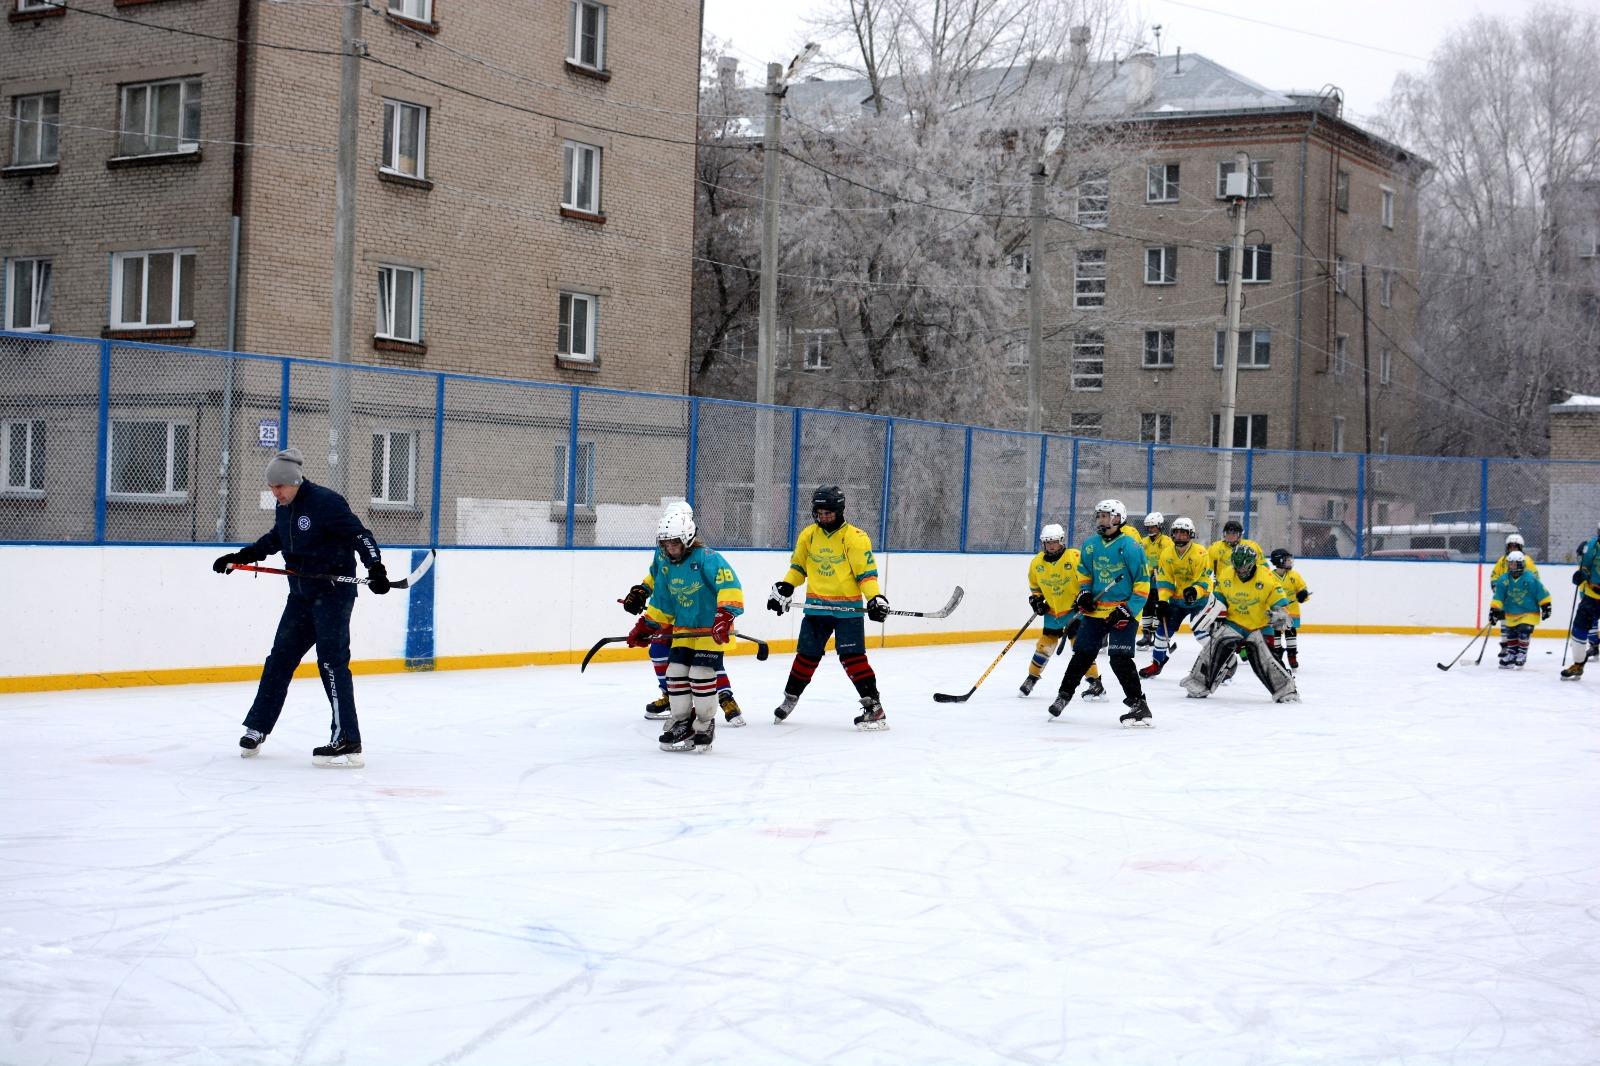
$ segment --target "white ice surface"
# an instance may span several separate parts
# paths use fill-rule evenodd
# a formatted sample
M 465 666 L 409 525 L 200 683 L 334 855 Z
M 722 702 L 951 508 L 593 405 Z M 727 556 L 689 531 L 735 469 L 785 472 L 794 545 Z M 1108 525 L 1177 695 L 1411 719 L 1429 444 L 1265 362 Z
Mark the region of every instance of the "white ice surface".
M 326 736 L 326 708 L 315 680 L 295 682 L 283 719 L 257 759 L 240 760 L 235 743 L 250 684 L 0 696 L 0 1062 L 21 1064 L 1048 1063 L 1592 1064 L 1600 1060 L 1600 679 L 1560 683 L 1558 642 L 1536 641 L 1531 669 L 1508 675 L 1486 661 L 1439 673 L 1464 637 L 1306 637 L 1301 705 L 1273 706 L 1247 670 L 1208 702 L 1179 699 L 1177 668 L 1148 684 L 1157 729 L 1120 730 L 1117 703 L 1074 703 L 1058 722 L 1044 712 L 1063 659 L 1031 700 L 1016 698 L 1027 650 L 1020 646 L 967 705 L 935 705 L 929 693 L 969 688 L 998 645 L 874 651 L 892 730 L 858 734 L 849 686 L 831 656 L 789 724 L 771 722 L 788 657 L 730 663 L 751 726 L 720 730 L 710 756 L 661 753 L 640 709 L 655 685 L 643 663 L 356 678 L 369 765 L 362 771 L 312 768 L 308 750 Z

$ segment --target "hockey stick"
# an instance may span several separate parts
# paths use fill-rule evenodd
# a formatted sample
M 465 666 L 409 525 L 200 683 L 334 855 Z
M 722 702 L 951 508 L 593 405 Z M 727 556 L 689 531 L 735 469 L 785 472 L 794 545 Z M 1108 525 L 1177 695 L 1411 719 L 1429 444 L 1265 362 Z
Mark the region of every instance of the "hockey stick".
M 1561 669 L 1565 669 L 1571 642 L 1571 631 L 1575 622 L 1576 613 L 1583 594 L 1581 586 L 1576 586 L 1574 592 L 1573 606 L 1566 631 L 1563 635 L 1563 654 L 1561 664 Z
M 338 575 L 304 574 L 294 570 L 250 564 L 229 564 L 228 571 L 244 571 L 302 577 L 306 580 L 323 580 L 349 584 L 370 584 L 372 578 Z M 433 564 L 436 554 L 435 549 L 430 549 L 422 563 L 406 577 L 390 582 L 390 587 L 394 589 L 406 589 L 411 587 L 427 573 Z
M 974 685 L 965 694 L 957 695 L 936 692 L 932 698 L 939 703 L 964 703 L 971 697 L 1014 645 L 1031 626 L 1038 614 L 1031 614 L 1028 620 L 1007 643 Z
M 1485 654 L 1487 645 L 1489 638 L 1489 632 L 1486 627 L 1483 637 L 1483 642 L 1474 663 L 1475 666 L 1481 664 L 1484 653 Z
M 680 629 L 664 628 L 661 632 L 651 638 L 650 643 L 668 641 L 677 636 L 702 636 L 711 635 L 710 628 L 694 629 Z M 614 643 L 627 642 L 628 636 L 603 637 L 591 647 L 582 660 L 580 667 L 580 672 L 584 671 L 589 663 L 604 646 Z M 769 645 L 764 641 L 740 632 L 735 631 L 734 636 L 752 643 L 756 645 L 756 657 L 758 661 L 766 661 L 770 653 Z
M 897 616 L 942 619 L 951 614 L 960 603 L 964 595 L 964 591 L 961 586 L 956 586 L 948 602 L 941 608 L 935 611 L 914 611 L 891 609 L 887 611 L 887 615 Z M 807 603 L 804 607 L 806 610 L 856 614 L 864 610 L 860 607 L 849 607 Z
M 1474 634 L 1467 644 L 1449 664 L 1441 663 L 1435 663 L 1440 671 L 1448 671 L 1459 661 L 1480 637 L 1484 637 L 1486 642 L 1486 636 L 1493 623 L 1485 625 L 1481 630 Z

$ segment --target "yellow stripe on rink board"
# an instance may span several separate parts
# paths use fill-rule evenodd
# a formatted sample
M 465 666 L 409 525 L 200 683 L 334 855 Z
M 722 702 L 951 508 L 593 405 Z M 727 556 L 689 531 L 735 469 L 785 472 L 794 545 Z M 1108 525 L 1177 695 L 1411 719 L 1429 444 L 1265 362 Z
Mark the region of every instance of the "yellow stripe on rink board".
M 249 665 L 0 677 L 0 694 L 106 688 L 253 681 L 260 679 L 261 664 Z M 579 664 L 586 649 L 560 651 L 522 652 L 437 657 L 434 662 L 434 670 L 488 669 Z M 915 647 L 1010 640 L 1014 631 L 989 630 L 889 635 L 869 638 L 869 646 L 880 648 Z M 1479 634 L 1481 629 L 1441 626 L 1395 626 L 1317 625 L 1300 627 L 1302 634 L 1384 635 Z M 352 674 L 369 675 L 408 672 L 405 658 L 354 661 L 351 665 Z M 594 662 L 644 661 L 646 650 L 607 647 L 595 655 Z M 795 639 L 769 641 L 770 651 L 775 655 L 792 653 L 796 647 Z M 755 644 L 740 640 L 727 653 L 735 657 L 755 654 Z M 1536 631 L 1534 637 L 1552 639 L 1565 637 L 1565 630 L 1549 628 Z M 316 665 L 305 663 L 296 670 L 295 678 L 316 678 Z

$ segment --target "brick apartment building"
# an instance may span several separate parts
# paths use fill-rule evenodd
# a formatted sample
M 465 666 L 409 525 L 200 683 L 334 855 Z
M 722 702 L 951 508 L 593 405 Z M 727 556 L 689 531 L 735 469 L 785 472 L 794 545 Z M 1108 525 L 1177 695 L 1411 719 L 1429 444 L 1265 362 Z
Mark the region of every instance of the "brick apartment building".
M 558 382 L 683 392 L 686 387 L 700 12 L 697 0 L 547 0 L 533 5 L 490 0 L 375 0 L 362 14 L 353 361 Z M 329 356 L 341 17 L 338 5 L 234 0 L 6 0 L 8 19 L 0 29 L 0 95 L 10 123 L 0 165 L 0 254 L 4 259 L 6 328 L 320 357 Z M 230 323 L 230 227 L 239 219 L 236 310 Z

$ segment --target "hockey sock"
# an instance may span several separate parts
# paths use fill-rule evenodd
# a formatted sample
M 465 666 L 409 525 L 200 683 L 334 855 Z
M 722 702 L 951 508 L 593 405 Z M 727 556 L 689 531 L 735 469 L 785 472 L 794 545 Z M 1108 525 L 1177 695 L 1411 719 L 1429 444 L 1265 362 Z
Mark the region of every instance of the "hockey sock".
M 878 698 L 875 674 L 864 653 L 840 656 L 841 663 L 860 696 Z
M 1141 683 L 1136 669 L 1134 659 L 1130 656 L 1110 655 L 1110 667 L 1117 679 L 1125 697 L 1142 699 L 1143 695 Z
M 1100 671 L 1097 663 L 1091 662 L 1087 669 L 1085 676 L 1091 679 L 1098 679 L 1100 676 Z
M 1047 633 L 1037 639 L 1035 648 L 1028 669 L 1028 676 L 1036 678 L 1040 677 L 1052 654 L 1060 638 L 1059 633 Z
M 717 672 L 709 666 L 694 665 L 689 668 L 689 682 L 697 731 L 705 732 L 714 720 L 717 704 Z
M 693 712 L 693 707 L 689 665 L 685 663 L 668 663 L 665 673 L 665 690 L 669 698 L 673 721 L 680 721 L 688 718 Z
M 810 682 L 819 663 L 818 659 L 803 655 L 797 654 L 791 666 L 791 670 L 785 686 L 785 693 L 797 697 L 802 694 Z
M 1284 637 L 1284 647 L 1290 657 L 1296 657 L 1298 648 L 1297 640 L 1298 628 L 1292 626 L 1286 630 Z
M 731 683 L 725 673 L 720 672 L 716 675 L 717 693 L 719 697 L 723 695 L 732 695 Z
M 670 653 L 670 643 L 665 641 L 655 641 L 648 645 L 651 663 L 657 678 L 658 685 L 662 693 L 667 693 L 667 683 L 666 678 L 668 667 L 668 657 Z

